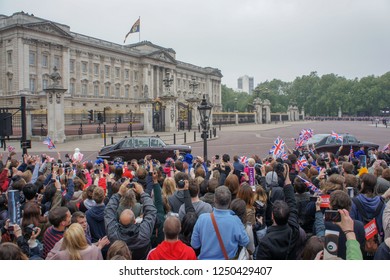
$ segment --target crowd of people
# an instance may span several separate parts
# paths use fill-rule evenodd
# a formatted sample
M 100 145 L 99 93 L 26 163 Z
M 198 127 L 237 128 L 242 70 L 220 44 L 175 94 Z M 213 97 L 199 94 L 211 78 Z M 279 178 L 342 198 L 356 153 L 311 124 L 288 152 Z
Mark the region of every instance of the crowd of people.
M 268 156 L 264 158 L 254 155 L 249 158 L 226 154 L 206 162 L 200 156 L 174 154 L 162 164 L 146 154 L 144 159 L 134 159 L 128 162 L 109 162 L 100 158 L 95 162 L 84 162 L 79 149 L 71 156 L 52 158 L 44 154 L 39 156 L 23 155 L 21 159 L 13 150 L 6 158 L 0 157 L 0 259 L 7 260 L 199 260 L 235 259 L 266 260 L 377 259 L 390 259 L 390 153 L 388 145 L 383 151 L 373 150 L 366 154 L 367 162 L 363 163 L 359 161 L 366 152 L 364 148 L 349 156 L 341 156 L 337 153 L 318 154 L 314 149 L 300 147 L 290 152 L 285 160 Z M 299 161 L 303 155 L 308 159 L 306 165 Z

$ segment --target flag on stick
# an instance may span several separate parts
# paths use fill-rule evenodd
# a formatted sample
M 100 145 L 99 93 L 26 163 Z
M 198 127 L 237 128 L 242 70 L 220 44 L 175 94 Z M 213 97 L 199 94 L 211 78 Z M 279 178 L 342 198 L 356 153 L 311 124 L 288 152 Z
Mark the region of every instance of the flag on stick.
M 334 138 L 335 138 L 336 142 L 338 141 L 342 141 L 340 142 L 343 143 L 343 138 L 342 136 L 338 134 L 333 131 L 332 130 L 331 137 Z
M 285 142 L 279 137 L 277 137 L 277 138 L 274 143 L 274 144 L 269 152 L 270 155 L 271 153 L 274 158 L 278 158 L 282 156 L 284 151 Z
M 130 30 L 126 35 L 124 40 L 124 44 L 128 36 L 132 33 L 140 32 L 140 17 L 133 25 Z
M 305 184 L 312 192 L 321 194 L 321 190 L 314 185 L 314 184 L 298 175 L 296 176 L 305 183 Z
M 46 137 L 48 138 L 44 139 L 43 144 L 44 144 L 48 145 L 48 149 L 55 149 L 55 147 L 54 143 L 51 139 L 50 137 Z

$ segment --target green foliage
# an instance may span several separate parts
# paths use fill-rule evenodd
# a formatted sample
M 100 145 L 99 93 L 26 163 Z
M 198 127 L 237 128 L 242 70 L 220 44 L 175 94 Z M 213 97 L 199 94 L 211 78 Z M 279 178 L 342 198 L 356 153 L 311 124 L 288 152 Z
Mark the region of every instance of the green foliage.
M 306 115 L 317 116 L 337 116 L 340 107 L 343 114 L 352 116 L 361 115 L 368 115 L 373 116 L 381 114 L 379 110 L 390 106 L 390 71 L 379 77 L 369 76 L 359 79 L 350 80 L 335 74 L 327 74 L 319 77 L 316 71 L 309 74 L 298 77 L 292 82 L 285 82 L 276 79 L 259 83 L 254 90 L 252 95 L 236 92 L 224 85 L 222 87 L 222 99 L 223 111 L 234 111 L 236 107 L 235 98 L 237 98 L 237 105 L 239 112 L 247 111 L 247 105 L 253 103 L 254 98 L 267 99 L 271 102 L 271 112 L 286 112 L 288 105 L 295 101 L 300 111 L 304 106 Z

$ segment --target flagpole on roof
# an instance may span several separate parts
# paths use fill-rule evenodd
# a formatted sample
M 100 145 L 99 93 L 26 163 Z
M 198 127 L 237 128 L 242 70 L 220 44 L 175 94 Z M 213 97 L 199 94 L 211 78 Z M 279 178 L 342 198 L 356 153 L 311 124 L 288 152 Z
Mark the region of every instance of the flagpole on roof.
M 139 18 L 139 43 L 141 41 L 140 34 L 141 34 L 140 21 L 140 15 Z

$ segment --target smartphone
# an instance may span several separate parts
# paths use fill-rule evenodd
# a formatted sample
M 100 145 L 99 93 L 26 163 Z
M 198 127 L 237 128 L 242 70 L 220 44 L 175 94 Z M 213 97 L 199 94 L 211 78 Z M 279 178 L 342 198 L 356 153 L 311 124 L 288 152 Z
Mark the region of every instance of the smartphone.
M 366 155 L 360 155 L 359 158 L 359 162 L 360 160 L 361 167 L 367 167 L 367 159 Z
M 310 196 L 310 201 L 315 202 L 317 201 L 318 197 L 319 196 Z
M 341 217 L 339 212 L 337 211 L 339 210 L 325 210 L 325 221 L 335 222 L 339 222 L 341 221 Z

